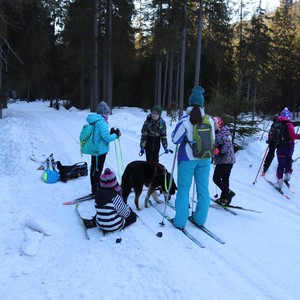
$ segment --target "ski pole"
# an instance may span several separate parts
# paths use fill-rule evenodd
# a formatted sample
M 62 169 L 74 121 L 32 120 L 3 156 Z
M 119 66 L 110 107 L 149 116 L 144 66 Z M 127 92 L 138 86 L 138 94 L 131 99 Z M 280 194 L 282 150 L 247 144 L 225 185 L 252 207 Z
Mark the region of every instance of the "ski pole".
M 159 232 L 156 233 L 147 223 L 146 224 L 138 214 L 137 217 L 140 221 L 147 229 L 153 233 L 158 237 L 162 237 L 163 235 L 163 233 L 159 231 Z
M 114 139 L 114 143 L 116 156 L 117 165 L 118 173 L 119 183 L 121 178 L 120 176 L 120 173 L 119 162 L 117 150 L 116 142 Z
M 174 150 L 169 149 L 168 150 L 172 155 L 173 151 Z M 160 154 L 159 157 L 165 154 L 168 154 L 164 152 Z
M 122 165 L 122 172 L 124 172 L 124 162 L 122 154 L 121 143 L 120 142 L 120 138 L 118 139 L 119 147 L 120 157 Z
M 258 175 L 264 162 L 266 156 L 269 148 L 269 146 L 268 146 L 265 152 L 259 168 L 255 178 L 253 182 L 253 185 L 256 183 Z
M 167 195 L 165 197 L 165 204 L 163 216 L 162 223 L 161 221 L 160 225 L 163 226 L 165 225 L 164 221 L 166 213 L 167 203 L 168 200 L 169 202 L 169 191 L 171 187 L 173 180 L 173 175 L 175 167 L 177 153 L 178 151 L 178 143 L 176 146 L 173 162 L 171 173 L 170 180 L 167 192 Z

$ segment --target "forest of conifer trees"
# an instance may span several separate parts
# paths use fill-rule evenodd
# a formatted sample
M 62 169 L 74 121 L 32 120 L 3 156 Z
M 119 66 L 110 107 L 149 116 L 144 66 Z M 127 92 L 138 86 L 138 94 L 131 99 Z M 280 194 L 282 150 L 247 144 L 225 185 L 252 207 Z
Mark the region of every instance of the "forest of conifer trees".
M 112 106 L 136 106 L 148 109 L 156 103 L 169 111 L 185 109 L 191 89 L 197 84 L 205 88 L 206 109 L 222 116 L 229 115 L 234 120 L 243 113 L 255 115 L 260 114 L 270 115 L 276 113 L 286 106 L 295 112 L 299 112 L 300 98 L 300 1 L 281 0 L 279 6 L 273 11 L 267 11 L 263 8 L 260 0 L 241 0 L 237 1 L 213 0 L 190 1 L 186 0 L 29 0 L 0 0 L 0 91 L 1 107 L 7 107 L 7 99 L 14 98 L 30 101 L 37 99 L 67 99 L 69 104 L 82 109 L 90 108 L 93 112 L 102 98 Z

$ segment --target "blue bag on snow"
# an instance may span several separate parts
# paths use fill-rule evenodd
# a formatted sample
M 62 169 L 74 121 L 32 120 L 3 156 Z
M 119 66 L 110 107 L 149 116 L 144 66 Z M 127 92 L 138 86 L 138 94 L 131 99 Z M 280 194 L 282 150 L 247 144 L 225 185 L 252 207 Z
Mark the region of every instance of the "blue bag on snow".
M 54 170 L 46 169 L 43 172 L 43 178 L 44 182 L 49 183 L 56 183 L 59 179 L 60 176 L 58 171 Z

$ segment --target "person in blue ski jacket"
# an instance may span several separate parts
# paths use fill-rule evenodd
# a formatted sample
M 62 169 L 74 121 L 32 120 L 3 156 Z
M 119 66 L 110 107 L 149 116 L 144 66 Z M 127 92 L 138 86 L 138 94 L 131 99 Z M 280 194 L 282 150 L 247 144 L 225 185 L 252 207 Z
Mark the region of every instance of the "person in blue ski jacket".
M 109 143 L 115 140 L 121 136 L 121 133 L 119 129 L 112 128 L 109 132 L 108 122 L 108 118 L 111 112 L 111 111 L 107 104 L 102 100 L 97 107 L 97 114 L 89 114 L 86 119 L 87 122 L 91 124 L 95 124 L 94 138 L 95 142 L 100 154 L 99 156 L 91 156 L 91 166 L 90 173 L 91 191 L 94 196 L 99 188 L 99 181 L 103 168 L 107 153 L 109 152 Z
M 208 213 L 210 201 L 210 197 L 208 188 L 209 184 L 209 177 L 211 162 L 211 158 L 198 158 L 193 156 L 193 152 L 189 142 L 193 140 L 193 125 L 197 124 L 201 124 L 205 114 L 203 106 L 204 104 L 204 96 L 203 98 L 204 88 L 197 86 L 193 88 L 192 93 L 189 99 L 189 106 L 186 111 L 186 114 L 181 117 L 172 134 L 172 141 L 176 144 L 180 144 L 178 151 L 178 166 L 177 183 L 178 189 L 175 202 L 176 213 L 172 224 L 177 228 L 181 229 L 185 227 L 189 216 L 189 195 L 193 176 L 195 181 L 197 194 L 197 205 L 192 217 L 196 224 L 202 226 L 206 221 Z M 213 139 L 215 138 L 214 127 L 214 123 L 211 117 L 208 118 L 211 126 Z

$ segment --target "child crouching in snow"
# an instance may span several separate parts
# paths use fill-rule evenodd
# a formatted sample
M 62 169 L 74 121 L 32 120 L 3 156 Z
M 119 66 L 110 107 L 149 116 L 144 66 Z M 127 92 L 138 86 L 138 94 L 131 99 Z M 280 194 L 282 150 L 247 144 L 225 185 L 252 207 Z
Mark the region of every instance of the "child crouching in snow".
M 132 210 L 124 201 L 121 195 L 121 188 L 118 183 L 115 175 L 108 167 L 100 177 L 100 187 L 97 192 L 95 196 L 95 203 L 96 213 L 95 217 L 91 220 L 84 220 L 86 227 L 91 228 L 97 226 L 102 230 L 106 232 L 111 232 L 115 231 L 120 230 L 136 222 L 137 216 Z
M 216 166 L 214 172 L 213 179 L 214 183 L 222 190 L 220 198 L 216 200 L 222 205 L 229 205 L 232 199 L 235 195 L 235 193 L 229 189 L 229 180 L 231 172 L 233 165 L 236 161 L 232 142 L 230 138 L 230 132 L 228 126 L 223 126 L 221 118 L 217 117 L 213 117 L 215 125 L 216 136 L 215 141 L 214 163 Z

